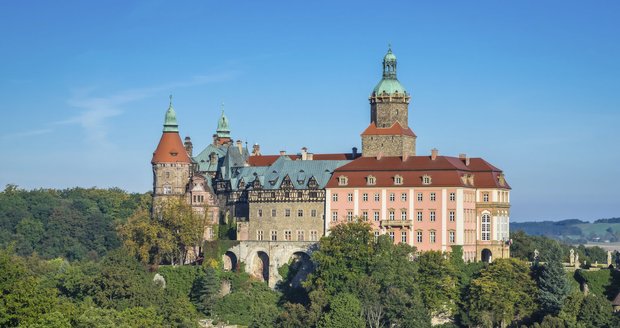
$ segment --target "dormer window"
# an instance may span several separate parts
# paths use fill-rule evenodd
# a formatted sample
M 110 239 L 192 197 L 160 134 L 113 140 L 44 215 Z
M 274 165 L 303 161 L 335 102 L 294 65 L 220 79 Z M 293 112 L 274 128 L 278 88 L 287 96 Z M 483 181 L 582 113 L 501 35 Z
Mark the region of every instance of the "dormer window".
M 426 175 L 422 176 L 422 184 L 425 185 L 430 185 L 432 182 L 431 176 L 429 175 Z
M 375 185 L 376 183 L 376 178 L 374 176 L 370 175 L 367 178 L 367 185 Z
M 318 183 L 314 177 L 314 176 L 310 178 L 308 182 L 308 186 L 310 189 L 314 189 L 318 188 Z
M 500 186 L 505 186 L 506 183 L 505 178 L 503 173 L 501 174 L 499 174 L 498 178 L 498 182 Z
M 394 184 L 397 185 L 402 185 L 403 183 L 403 177 L 399 175 L 396 175 L 394 178 Z
M 344 186 L 348 185 L 348 178 L 345 176 L 340 176 L 338 179 L 338 185 L 340 186 Z
M 245 188 L 245 183 L 243 179 L 242 178 L 239 182 L 238 188 L 241 189 Z

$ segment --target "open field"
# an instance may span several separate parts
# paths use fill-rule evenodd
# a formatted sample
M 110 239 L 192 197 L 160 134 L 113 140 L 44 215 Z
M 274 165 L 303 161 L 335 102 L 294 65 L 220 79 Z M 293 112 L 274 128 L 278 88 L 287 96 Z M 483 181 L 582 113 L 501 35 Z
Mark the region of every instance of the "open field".
M 620 251 L 620 242 L 612 243 L 600 243 L 590 242 L 585 245 L 586 247 L 590 247 L 597 246 L 602 248 L 606 250 L 616 251 Z

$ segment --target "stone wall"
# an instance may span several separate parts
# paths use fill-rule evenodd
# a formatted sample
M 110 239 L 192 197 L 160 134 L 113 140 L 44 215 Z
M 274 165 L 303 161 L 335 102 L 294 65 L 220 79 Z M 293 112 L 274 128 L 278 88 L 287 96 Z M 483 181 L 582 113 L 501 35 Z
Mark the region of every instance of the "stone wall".
M 380 153 L 384 156 L 415 156 L 415 137 L 404 135 L 364 135 L 362 138 L 362 155 L 366 157 L 377 157 Z
M 308 241 L 314 236 L 316 241 L 323 235 L 324 225 L 324 202 L 317 202 L 301 201 L 299 202 L 249 202 L 249 209 L 248 234 L 248 240 L 259 240 L 258 232 L 262 230 L 263 236 L 263 240 L 272 240 L 272 231 L 277 232 L 276 240 L 281 241 L 286 240 L 285 230 L 290 232 L 290 241 Z M 302 216 L 299 216 L 298 210 L 302 210 Z M 287 209 L 290 213 L 290 216 L 286 216 Z M 275 216 L 272 216 L 272 210 L 275 210 Z M 315 231 L 316 235 L 311 235 L 311 231 Z M 313 210 L 317 213 L 313 216 Z M 301 240 L 297 237 L 304 237 Z
M 397 120 L 403 128 L 408 128 L 408 102 L 403 102 L 402 98 L 397 101 L 389 101 L 379 102 L 371 101 L 371 122 L 374 122 L 378 128 L 390 128 Z

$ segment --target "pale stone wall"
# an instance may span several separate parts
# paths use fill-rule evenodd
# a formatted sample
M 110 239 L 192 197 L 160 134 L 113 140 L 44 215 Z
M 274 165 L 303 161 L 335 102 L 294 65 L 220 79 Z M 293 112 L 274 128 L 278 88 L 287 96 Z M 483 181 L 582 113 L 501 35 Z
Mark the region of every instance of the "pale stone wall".
M 323 234 L 324 226 L 323 222 L 324 212 L 324 202 L 250 202 L 249 207 L 248 233 L 247 234 L 248 240 L 258 240 L 258 231 L 263 231 L 263 240 L 271 240 L 271 231 L 277 231 L 277 241 L 285 241 L 285 231 L 290 231 L 292 241 L 298 241 L 298 232 L 302 232 L 304 241 L 311 240 L 311 231 L 316 231 L 316 239 L 318 240 Z M 303 216 L 299 217 L 298 213 L 299 209 L 303 211 Z M 276 209 L 276 217 L 272 216 L 272 210 Z M 286 217 L 286 210 L 290 210 L 290 216 Z M 316 211 L 316 216 L 312 216 L 312 210 Z M 258 216 L 260 211 L 262 211 L 262 216 Z
M 376 123 L 377 128 L 390 128 L 397 120 L 403 128 L 408 128 L 408 103 L 401 101 L 375 102 L 371 101 L 371 121 Z
M 375 157 L 381 154 L 386 157 L 393 156 L 415 156 L 415 137 L 411 136 L 401 135 L 364 135 L 362 138 L 362 155 L 366 157 Z
M 186 192 L 190 177 L 191 165 L 186 163 L 159 163 L 153 165 L 153 189 L 155 197 L 159 196 L 180 195 L 184 195 Z M 170 193 L 165 193 L 165 187 L 170 186 Z

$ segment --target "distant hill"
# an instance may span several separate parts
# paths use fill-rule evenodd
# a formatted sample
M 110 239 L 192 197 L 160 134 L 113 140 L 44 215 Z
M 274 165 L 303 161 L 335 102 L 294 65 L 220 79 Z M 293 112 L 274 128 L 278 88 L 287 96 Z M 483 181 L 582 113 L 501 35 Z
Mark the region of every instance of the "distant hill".
M 510 227 L 511 231 L 517 231 L 521 230 L 531 235 L 540 235 L 572 243 L 603 242 L 620 242 L 620 218 L 610 218 L 608 219 L 601 219 L 597 220 L 592 223 L 576 219 L 557 221 L 525 222 L 511 222 Z

